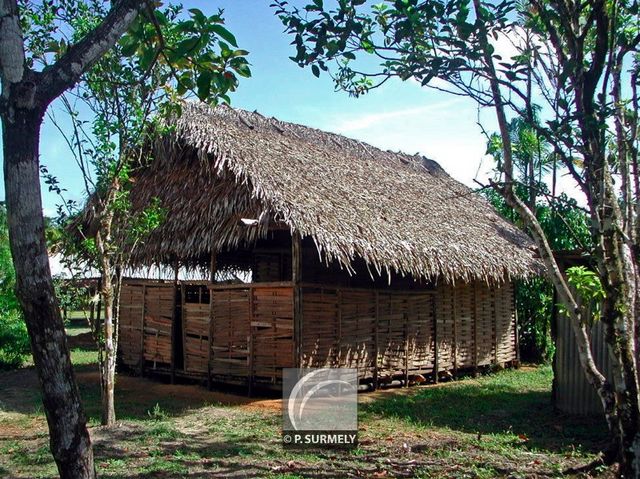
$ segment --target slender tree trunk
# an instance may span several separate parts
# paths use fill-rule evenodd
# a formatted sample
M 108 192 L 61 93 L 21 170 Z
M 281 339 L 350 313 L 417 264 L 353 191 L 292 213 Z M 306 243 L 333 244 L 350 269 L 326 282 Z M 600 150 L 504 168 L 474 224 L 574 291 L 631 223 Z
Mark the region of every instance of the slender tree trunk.
M 115 387 L 115 374 L 116 358 L 114 342 L 113 292 L 111 279 L 108 274 L 104 277 L 103 286 L 104 318 L 104 324 L 103 328 L 104 336 L 104 350 L 103 363 L 101 365 L 102 407 L 101 424 L 107 426 L 113 426 L 116 420 L 114 395 Z
M 603 321 L 608 345 L 614 360 L 614 388 L 598 369 L 594 361 L 589 338 L 582 313 L 556 262 L 546 237 L 534 214 L 513 190 L 513 165 L 511 155 L 511 145 L 502 96 L 486 31 L 481 31 L 479 39 L 486 66 L 503 145 L 505 186 L 499 188 L 506 201 L 516 211 L 529 228 L 562 304 L 566 306 L 576 341 L 580 363 L 588 381 L 598 393 L 612 438 L 611 446 L 620 464 L 620 472 L 623 477 L 640 477 L 640 438 L 638 432 L 638 386 L 635 339 L 634 335 L 636 310 L 635 297 L 635 280 L 637 276 L 630 249 L 624 240 L 619 208 L 601 143 L 600 126 L 590 107 L 590 99 L 580 106 L 580 102 L 593 96 L 586 95 L 581 83 L 575 87 L 580 117 L 579 121 L 585 149 L 585 169 L 589 175 L 587 183 L 590 188 L 589 203 L 593 224 L 598 226 L 593 231 L 594 239 L 599 249 L 599 268 L 606 296 L 603 307 Z M 473 0 L 476 13 L 482 21 L 480 0 Z
M 102 342 L 103 354 L 100 366 L 101 380 L 101 391 L 102 407 L 101 424 L 107 426 L 113 426 L 116 422 L 114 393 L 115 389 L 116 352 L 114 334 L 114 287 L 112 279 L 112 269 L 106 246 L 103 240 L 101 230 L 96 234 L 96 245 L 101 255 L 101 274 L 102 280 L 101 291 L 104 307 L 104 320 L 102 328 L 103 333 Z M 105 232 L 108 238 L 111 222 L 111 215 L 107 212 L 106 222 L 109 222 Z
M 39 137 L 44 108 L 22 108 L 19 102 L 9 102 L 2 112 L 4 175 L 10 242 L 17 277 L 16 292 L 21 304 L 30 338 L 33 357 L 42 390 L 42 399 L 50 433 L 50 445 L 61 478 L 95 478 L 92 448 L 84 414 L 72 367 L 63 323 L 57 303 L 51 276 L 44 233 L 39 173 Z

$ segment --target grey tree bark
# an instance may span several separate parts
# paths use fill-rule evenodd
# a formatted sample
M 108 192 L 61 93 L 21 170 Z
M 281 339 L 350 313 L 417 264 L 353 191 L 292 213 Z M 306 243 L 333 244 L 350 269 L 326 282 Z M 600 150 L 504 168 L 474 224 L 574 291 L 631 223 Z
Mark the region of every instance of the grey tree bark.
M 0 118 L 2 122 L 4 174 L 10 243 L 16 274 L 16 292 L 22 308 L 30 339 L 34 362 L 42 390 L 42 398 L 50 434 L 50 446 L 61 478 L 95 478 L 95 471 L 91 443 L 66 341 L 64 326 L 53 288 L 44 231 L 39 171 L 39 150 L 40 130 L 46 109 L 52 101 L 80 80 L 81 75 L 111 47 L 135 19 L 144 2 L 129 0 L 116 1 L 102 23 L 68 50 L 53 66 L 41 72 L 34 71 L 26 66 L 23 35 L 20 26 L 17 0 L 0 0 L 0 78 L 2 82 L 2 93 L 0 99 Z
M 502 95 L 486 30 L 482 32 L 480 40 L 503 145 L 505 185 L 494 185 L 528 226 L 560 299 L 566 308 L 576 341 L 580 363 L 587 379 L 599 395 L 612 439 L 611 447 L 605 459 L 608 463 L 616 461 L 620 464 L 619 474 L 623 477 L 640 477 L 640 404 L 637 363 L 636 324 L 638 314 L 636 302 L 638 273 L 632 252 L 632 241 L 625 233 L 624 219 L 610 173 L 611 169 L 605 154 L 604 137 L 594 107 L 594 98 L 599 79 L 605 69 L 609 21 L 606 16 L 602 2 L 595 2 L 594 10 L 600 10 L 596 22 L 595 58 L 588 71 L 571 78 L 575 90 L 579 129 L 583 146 L 588 201 L 594 227 L 592 235 L 596 244 L 599 271 L 606 297 L 603 303 L 602 319 L 607 343 L 613 360 L 613 384 L 600 372 L 594 361 L 586 323 L 577 302 L 556 262 L 546 237 L 532 210 L 514 193 L 512 151 Z M 476 13 L 482 21 L 480 0 L 473 0 Z

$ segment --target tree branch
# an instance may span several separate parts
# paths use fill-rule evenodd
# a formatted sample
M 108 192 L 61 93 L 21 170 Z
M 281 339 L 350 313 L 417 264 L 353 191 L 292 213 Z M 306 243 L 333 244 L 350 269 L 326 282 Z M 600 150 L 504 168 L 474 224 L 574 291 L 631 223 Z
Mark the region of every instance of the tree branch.
M 19 21 L 18 8 L 16 0 L 0 0 L 0 76 L 2 80 L 2 96 L 6 98 L 8 96 L 9 88 L 12 83 L 18 83 L 23 79 L 25 66 L 25 58 L 24 43 Z
M 126 31 L 137 17 L 139 10 L 143 8 L 145 2 L 137 0 L 120 0 L 115 2 L 108 14 L 100 24 L 77 43 L 71 46 L 65 54 L 51 67 L 43 71 L 38 94 L 41 104 L 45 106 L 79 81 L 80 77 L 105 53 L 114 46 L 117 41 Z

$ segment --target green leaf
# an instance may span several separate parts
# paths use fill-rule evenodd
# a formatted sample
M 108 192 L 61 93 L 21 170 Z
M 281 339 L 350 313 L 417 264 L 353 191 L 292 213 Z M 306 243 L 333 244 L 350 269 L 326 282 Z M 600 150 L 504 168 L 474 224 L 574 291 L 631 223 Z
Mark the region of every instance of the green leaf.
M 197 94 L 200 100 L 205 100 L 209 97 L 211 90 L 212 72 L 209 70 L 203 70 L 199 75 L 196 81 L 197 90 Z
M 124 35 L 120 42 L 121 48 L 121 53 L 125 58 L 133 56 L 137 50 L 139 45 L 138 39 L 137 39 L 132 35 Z
M 202 37 L 196 36 L 192 36 L 178 43 L 175 49 L 176 56 L 181 57 L 186 56 L 194 51 L 199 42 Z
M 221 38 L 236 48 L 238 47 L 236 39 L 234 35 L 221 25 L 215 24 L 209 26 L 209 30 L 217 34 Z
M 311 68 L 312 68 L 312 72 L 314 76 L 319 77 L 320 75 L 320 70 L 318 66 L 314 64 Z
M 251 77 L 251 71 L 248 65 L 246 64 L 240 64 L 236 66 L 235 65 L 234 70 L 241 76 L 247 78 Z
M 200 25 L 205 25 L 207 22 L 207 18 L 200 9 L 194 8 L 188 10 L 192 15 L 193 19 Z

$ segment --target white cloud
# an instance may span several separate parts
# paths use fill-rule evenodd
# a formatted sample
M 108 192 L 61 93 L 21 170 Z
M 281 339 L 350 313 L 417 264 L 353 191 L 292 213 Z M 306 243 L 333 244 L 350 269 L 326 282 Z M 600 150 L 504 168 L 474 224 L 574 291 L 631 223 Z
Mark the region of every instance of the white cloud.
M 345 134 L 351 132 L 369 129 L 379 124 L 415 117 L 422 117 L 429 114 L 435 114 L 439 112 L 445 111 L 461 101 L 457 98 L 446 100 L 418 107 L 407 108 L 373 113 L 368 113 L 339 120 L 332 129 L 337 132 Z

